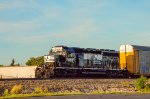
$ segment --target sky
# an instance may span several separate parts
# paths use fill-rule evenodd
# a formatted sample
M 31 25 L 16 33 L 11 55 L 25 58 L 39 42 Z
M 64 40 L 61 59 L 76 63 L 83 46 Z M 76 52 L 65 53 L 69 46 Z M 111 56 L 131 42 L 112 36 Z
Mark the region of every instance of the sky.
M 9 65 L 14 57 L 16 63 L 20 63 L 21 65 L 25 65 L 25 62 L 32 57 L 36 57 L 48 54 L 52 46 L 61 45 L 69 46 L 74 47 L 88 48 L 111 49 L 119 50 L 120 44 L 130 44 L 139 45 L 150 46 L 150 0 L 0 0 L 0 64 Z

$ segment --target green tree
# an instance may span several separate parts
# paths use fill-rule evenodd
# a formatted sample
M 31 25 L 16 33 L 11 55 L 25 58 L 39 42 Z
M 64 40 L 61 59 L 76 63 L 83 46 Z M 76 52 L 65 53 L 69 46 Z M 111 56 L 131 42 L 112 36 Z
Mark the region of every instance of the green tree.
M 13 58 L 12 61 L 10 65 L 10 66 L 14 66 L 15 60 Z
M 19 62 L 18 64 L 15 65 L 20 66 Z
M 5 65 L 1 65 L 0 63 L 0 67 L 3 67 Z
M 147 78 L 142 75 L 140 75 L 142 76 L 135 81 L 135 86 L 137 90 L 141 90 L 145 88 L 146 86 Z
M 36 57 L 31 57 L 26 63 L 26 65 L 31 66 L 40 66 L 44 64 L 44 57 L 42 56 L 38 57 L 34 58 Z

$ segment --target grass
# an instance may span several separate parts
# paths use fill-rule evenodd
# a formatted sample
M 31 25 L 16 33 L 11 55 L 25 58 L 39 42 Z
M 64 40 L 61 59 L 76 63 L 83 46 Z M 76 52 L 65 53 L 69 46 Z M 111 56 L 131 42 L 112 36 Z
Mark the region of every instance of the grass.
M 5 96 L 0 97 L 1 98 L 17 98 L 30 97 L 35 97 L 48 96 L 60 96 L 73 95 L 84 95 L 84 93 L 74 92 L 69 93 L 67 92 L 56 92 L 52 93 L 40 93 L 36 94 L 38 93 L 24 94 L 12 94 Z
M 89 93 L 75 92 L 59 92 L 45 93 L 40 93 L 36 94 L 38 93 L 24 94 L 10 94 L 6 96 L 0 97 L 1 99 L 12 98 L 18 98 L 31 97 L 35 97 L 50 96 L 61 96 L 76 95 L 96 95 L 111 94 L 145 94 L 150 93 L 150 92 L 132 92 L 128 93 L 124 92 L 103 92 L 96 91 Z

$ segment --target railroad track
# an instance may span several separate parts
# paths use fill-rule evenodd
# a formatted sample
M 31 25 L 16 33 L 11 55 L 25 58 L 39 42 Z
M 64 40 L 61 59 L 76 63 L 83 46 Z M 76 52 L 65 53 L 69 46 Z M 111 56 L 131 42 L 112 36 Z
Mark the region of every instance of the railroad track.
M 102 80 L 109 79 L 115 79 L 113 80 L 119 79 L 117 80 L 121 79 L 119 80 L 123 79 L 130 80 L 134 80 L 138 78 L 117 78 L 113 77 L 111 78 L 103 77 L 99 77 L 93 76 L 95 77 L 89 76 L 87 77 L 60 77 L 46 78 L 6 78 L 0 79 L 0 81 L 14 81 L 12 80 L 16 81 L 19 80 L 17 81 L 22 80 L 56 80 L 56 79 L 60 80 L 63 79 L 61 80 L 70 79 L 104 79 Z
M 135 79 L 136 80 L 135 78 L 131 79 L 125 78 L 126 79 L 122 78 L 88 78 L 90 77 L 86 78 L 70 78 L 66 77 L 68 78 L 59 78 L 43 79 L 28 78 L 14 79 L 1 79 L 0 82 L 0 87 L 1 85 L 4 86 L 8 85 L 12 86 L 16 84 L 27 85 L 25 84 L 30 85 L 34 85 L 34 86 L 38 85 L 40 86 L 43 85 L 41 86 L 54 85 L 66 85 L 64 86 L 69 85 L 75 85 L 80 83 L 82 85 L 83 83 L 83 85 L 87 84 L 87 83 L 91 85 L 94 84 L 120 84 L 125 82 L 134 83 Z
M 105 75 L 82 75 L 80 76 L 57 76 L 49 78 L 4 78 L 0 79 L 0 81 L 4 81 L 9 80 L 7 81 L 16 80 L 48 80 L 61 79 L 137 79 L 137 77 L 131 78 L 127 78 L 123 77 L 125 78 L 121 77 L 108 77 Z

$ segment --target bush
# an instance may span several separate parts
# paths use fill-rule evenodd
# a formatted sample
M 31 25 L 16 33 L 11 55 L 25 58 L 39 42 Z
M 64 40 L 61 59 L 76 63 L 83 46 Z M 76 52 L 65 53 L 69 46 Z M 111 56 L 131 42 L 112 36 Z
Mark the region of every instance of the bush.
M 44 93 L 48 93 L 48 88 L 46 86 L 43 91 Z
M 147 78 L 142 75 L 142 76 L 135 81 L 135 86 L 137 90 L 141 90 L 145 88 L 146 86 Z
M 1 65 L 0 63 L 0 67 L 3 67 L 5 65 Z
M 5 89 L 4 92 L 4 96 L 8 96 L 9 94 L 9 93 L 8 89 Z
M 21 93 L 22 89 L 23 89 L 22 85 L 17 85 L 13 86 L 13 87 L 10 92 L 12 94 L 17 94 Z
M 41 87 L 37 87 L 34 89 L 34 93 L 48 93 L 48 88 L 46 87 L 42 89 Z
M 34 90 L 35 93 L 44 93 L 44 92 L 41 87 L 36 87 Z
M 146 91 L 150 91 L 150 84 L 147 84 L 144 89 Z

